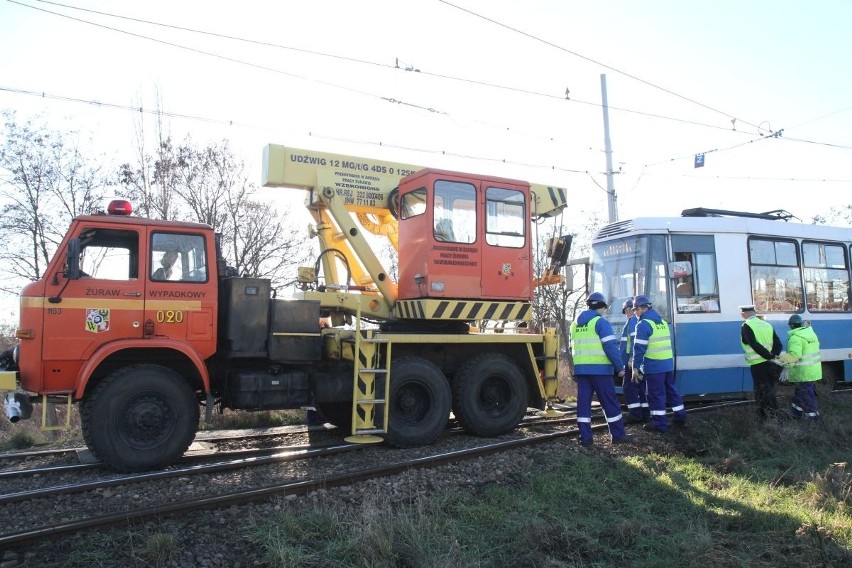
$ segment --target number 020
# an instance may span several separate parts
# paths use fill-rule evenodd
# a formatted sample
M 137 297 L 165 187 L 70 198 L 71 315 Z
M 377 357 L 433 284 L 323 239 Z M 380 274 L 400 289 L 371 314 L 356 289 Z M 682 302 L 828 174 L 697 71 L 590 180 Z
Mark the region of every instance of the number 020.
M 157 312 L 156 317 L 158 323 L 181 323 L 183 320 L 183 311 L 165 310 L 161 310 Z

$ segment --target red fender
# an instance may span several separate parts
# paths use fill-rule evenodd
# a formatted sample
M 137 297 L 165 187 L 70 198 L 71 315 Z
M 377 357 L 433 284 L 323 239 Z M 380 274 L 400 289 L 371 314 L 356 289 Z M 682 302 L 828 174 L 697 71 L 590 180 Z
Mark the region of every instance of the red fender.
M 114 353 L 127 349 L 139 348 L 143 349 L 160 348 L 173 350 L 184 354 L 195 366 L 200 376 L 205 394 L 210 392 L 210 377 L 206 366 L 195 350 L 186 343 L 168 338 L 153 338 L 149 339 L 125 340 L 110 343 L 97 350 L 80 370 L 80 379 L 75 394 L 75 399 L 81 399 L 88 382 L 96 368 L 107 358 Z

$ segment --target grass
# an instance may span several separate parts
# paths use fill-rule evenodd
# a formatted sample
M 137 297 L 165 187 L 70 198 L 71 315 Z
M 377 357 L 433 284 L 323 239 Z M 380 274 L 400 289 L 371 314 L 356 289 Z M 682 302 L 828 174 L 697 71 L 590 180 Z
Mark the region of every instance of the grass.
M 356 513 L 340 510 L 335 502 L 322 503 L 306 518 L 285 509 L 275 518 L 256 521 L 252 536 L 270 566 L 307 567 L 515 567 L 694 566 L 727 567 L 852 566 L 852 474 L 847 461 L 852 453 L 852 395 L 821 399 L 823 422 L 815 425 L 797 422 L 759 423 L 751 406 L 694 416 L 687 431 L 660 441 L 643 432 L 638 447 L 619 455 L 602 446 L 591 452 L 566 449 L 541 459 L 523 482 L 476 491 L 469 490 L 426 496 L 412 495 L 409 503 L 391 508 L 382 494 L 367 500 Z

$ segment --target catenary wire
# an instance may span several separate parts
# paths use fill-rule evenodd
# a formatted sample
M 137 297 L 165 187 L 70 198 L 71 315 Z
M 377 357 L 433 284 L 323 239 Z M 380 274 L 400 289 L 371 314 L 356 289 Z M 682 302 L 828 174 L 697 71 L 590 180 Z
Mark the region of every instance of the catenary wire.
M 395 65 L 322 52 L 236 36 L 137 18 L 45 0 L 34 0 L 41 3 L 139 23 L 198 34 L 261 46 L 292 51 L 322 57 L 394 70 L 411 71 Z M 415 70 L 421 75 L 525 94 L 557 100 L 566 100 L 565 95 L 558 95 L 462 77 L 422 70 Z M 748 135 L 750 133 L 733 129 L 727 126 L 704 123 L 698 121 L 646 112 L 639 110 L 609 105 L 610 110 L 639 115 L 647 117 Z M 601 103 L 579 99 L 572 97 L 569 102 L 601 108 Z M 39 9 L 14 0 L 7 0 L 22 6 Z M 84 20 L 76 20 L 81 22 L 95 24 Z M 64 16 L 55 12 L 45 11 L 49 13 Z M 497 126 L 490 123 L 482 122 L 491 126 Z
M 83 104 L 92 106 L 152 115 L 161 115 L 172 118 L 236 127 L 261 130 L 269 130 L 269 128 L 251 124 L 173 112 L 165 111 L 161 109 L 146 109 L 140 106 L 134 106 L 53 94 L 45 92 L 26 90 L 0 85 L 0 91 L 47 99 L 51 99 Z M 307 132 L 308 137 L 354 144 L 399 149 L 426 154 L 439 155 L 496 163 L 557 171 L 573 174 L 587 175 L 590 171 L 583 169 L 573 169 L 555 165 L 539 164 L 515 161 L 504 158 L 497 158 L 465 154 L 438 149 L 429 149 L 390 143 L 381 141 L 369 141 L 324 135 L 313 132 Z
M 532 34 L 485 16 L 466 8 L 457 5 L 445 0 L 437 0 L 440 2 L 454 8 L 504 28 L 533 40 L 544 44 L 589 62 L 613 71 L 619 74 L 661 91 L 721 115 L 725 116 L 729 119 L 733 119 L 749 126 L 757 128 L 755 124 L 742 120 L 735 116 L 658 85 L 609 65 L 603 63 Z
M 227 60 L 233 62 L 247 65 L 264 70 L 275 72 L 314 82 L 355 92 L 367 96 L 379 98 L 384 101 L 423 110 L 434 113 L 449 115 L 436 109 L 370 93 L 319 80 L 256 64 L 202 50 L 177 44 L 122 30 L 76 18 L 70 16 L 31 6 L 12 0 L 7 0 L 15 4 L 73 20 L 117 32 L 183 49 L 186 49 L 198 53 Z M 335 57 L 359 63 L 388 67 L 389 65 L 322 53 L 268 43 L 231 36 L 165 24 L 159 23 L 86 9 L 44 0 L 35 0 L 42 3 L 95 13 L 107 16 L 140 22 L 141 23 L 171 28 L 219 37 L 232 40 L 243 41 L 285 49 L 290 49 L 327 57 Z M 576 169 L 562 168 L 555 166 L 547 166 L 540 164 L 525 163 L 496 158 L 488 158 L 455 153 L 449 153 L 445 151 L 435 151 L 443 154 L 458 157 L 495 162 L 499 162 L 536 168 L 544 168 L 572 173 L 583 173 L 589 175 L 597 186 L 606 191 L 600 184 L 595 181 L 591 173 L 587 170 L 580 170 Z M 696 125 L 722 129 L 728 131 L 732 130 L 716 125 L 709 125 L 692 121 L 637 111 L 610 106 L 609 109 L 618 110 L 624 112 L 634 113 L 650 117 L 683 122 Z M 234 126 L 233 121 L 226 121 L 188 115 L 182 115 L 174 113 L 168 113 L 168 115 L 177 118 L 182 118 L 229 125 Z M 696 153 L 698 154 L 705 154 L 726 151 L 740 147 L 754 142 L 761 139 L 776 137 L 774 134 L 763 138 L 751 140 L 746 142 L 721 149 L 715 149 Z M 787 140 L 838 148 L 843 149 L 852 149 L 852 147 L 841 145 L 787 137 Z M 456 77 L 436 74 L 432 74 L 434 76 L 477 83 L 498 88 L 504 88 L 513 89 L 510 87 L 506 87 L 489 83 L 483 83 Z M 672 158 L 651 164 L 647 164 L 642 168 L 646 167 L 694 157 L 695 153 L 688 156 L 684 156 Z M 105 106 L 110 106 L 118 108 L 124 108 L 123 105 L 114 105 L 106 103 L 100 103 L 96 101 L 87 101 L 80 99 L 73 99 L 79 102 L 83 102 Z M 7 91 L 18 92 L 26 94 L 38 94 L 33 92 L 6 88 Z M 395 146 L 403 149 L 407 149 L 420 152 L 431 152 L 428 150 L 412 148 L 407 148 L 400 146 Z M 600 104 L 583 101 L 574 100 L 573 102 L 578 102 L 582 104 L 588 104 L 600 107 Z M 530 94 L 537 94 L 543 96 L 552 96 L 547 94 L 537 93 L 530 91 L 518 90 Z M 567 52 L 582 58 L 588 59 L 581 55 L 573 53 L 566 49 L 560 47 Z M 53 95 L 52 98 L 71 100 L 70 98 Z M 508 26 L 504 26 L 520 33 L 530 35 Z M 390 146 L 394 146 L 386 143 L 379 143 L 379 145 Z M 554 137 L 546 137 L 549 141 L 554 141 Z M 360 141 L 349 140 L 349 142 L 358 143 L 363 143 Z M 447 2 L 448 5 L 458 8 L 458 7 Z M 499 25 L 505 25 L 498 22 L 493 22 Z M 507 129 L 516 132 L 520 132 L 514 129 Z M 847 109 L 843 109 L 835 112 L 841 112 Z M 489 124 L 482 121 L 476 121 L 485 124 Z M 250 124 L 246 126 L 256 128 Z M 542 41 L 547 41 L 537 38 L 533 38 Z M 759 125 L 757 130 L 762 130 Z M 736 131 L 744 134 L 746 133 L 741 131 Z M 340 138 L 336 138 L 337 140 L 345 140 Z M 589 59 L 589 60 L 599 64 L 599 63 Z M 369 141 L 364 143 L 371 144 Z M 325 137 L 326 138 L 335 139 L 335 138 Z

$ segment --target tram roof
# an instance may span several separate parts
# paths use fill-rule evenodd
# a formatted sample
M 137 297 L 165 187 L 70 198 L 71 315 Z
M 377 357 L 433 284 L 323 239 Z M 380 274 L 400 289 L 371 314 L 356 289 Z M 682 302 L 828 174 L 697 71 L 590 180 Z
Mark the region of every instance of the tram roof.
M 742 217 L 639 217 L 610 223 L 599 230 L 595 240 L 617 237 L 632 233 L 686 233 L 705 234 L 734 233 L 807 239 L 842 241 L 848 244 L 852 243 L 852 228 L 798 223 L 776 220 Z

